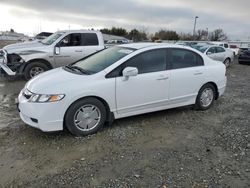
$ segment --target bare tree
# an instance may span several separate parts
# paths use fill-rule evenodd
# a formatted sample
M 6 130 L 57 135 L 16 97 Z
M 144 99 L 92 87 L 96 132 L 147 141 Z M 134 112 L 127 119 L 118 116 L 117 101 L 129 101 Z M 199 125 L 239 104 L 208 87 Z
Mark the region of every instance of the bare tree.
M 202 41 L 207 40 L 207 38 L 208 34 L 206 30 L 198 30 L 195 37 L 196 40 L 202 40 L 200 41 L 204 40 Z
M 218 29 L 214 30 L 214 31 L 210 33 L 209 37 L 211 41 L 224 41 L 228 39 L 228 38 L 225 32 L 221 29 Z
M 188 41 L 192 41 L 193 39 L 193 35 L 189 33 L 181 33 L 179 34 L 180 40 Z

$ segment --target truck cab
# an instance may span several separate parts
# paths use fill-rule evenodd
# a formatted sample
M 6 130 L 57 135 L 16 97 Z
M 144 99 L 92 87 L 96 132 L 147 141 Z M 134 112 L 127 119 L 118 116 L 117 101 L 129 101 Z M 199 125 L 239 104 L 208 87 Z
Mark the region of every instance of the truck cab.
M 27 80 L 41 73 L 54 68 L 64 66 L 71 63 L 75 62 L 83 58 L 101 50 L 104 49 L 104 42 L 103 37 L 101 33 L 97 31 L 81 30 L 75 30 L 73 31 L 59 31 L 53 34 L 47 38 L 41 41 L 36 41 L 30 42 L 20 43 L 9 45 L 0 50 L 0 69 L 6 74 L 10 76 L 20 75 L 24 75 Z

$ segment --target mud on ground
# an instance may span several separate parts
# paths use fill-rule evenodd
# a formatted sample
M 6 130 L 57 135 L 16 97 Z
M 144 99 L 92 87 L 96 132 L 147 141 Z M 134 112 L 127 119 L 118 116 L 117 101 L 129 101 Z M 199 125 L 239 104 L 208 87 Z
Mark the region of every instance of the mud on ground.
M 55 187 L 59 186 L 64 187 L 72 186 L 79 187 L 197 187 L 250 187 L 250 66 L 235 64 L 228 70 L 228 86 L 225 95 L 218 100 L 209 111 L 195 111 L 188 107 L 169 110 L 118 120 L 111 126 L 105 127 L 103 131 L 89 137 L 77 138 L 67 132 L 51 133 L 45 133 L 25 125 L 19 118 L 14 102 L 15 98 L 26 82 L 19 80 L 11 80 L 1 79 L 0 84 L 0 187 Z

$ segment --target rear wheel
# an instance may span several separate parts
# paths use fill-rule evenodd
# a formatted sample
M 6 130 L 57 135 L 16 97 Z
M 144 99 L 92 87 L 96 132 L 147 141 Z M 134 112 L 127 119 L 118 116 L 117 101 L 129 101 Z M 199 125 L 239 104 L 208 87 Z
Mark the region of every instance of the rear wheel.
M 49 68 L 46 64 L 45 64 L 41 62 L 33 62 L 29 64 L 25 67 L 24 72 L 24 76 L 26 80 L 28 80 L 50 69 Z
M 229 67 L 231 62 L 229 58 L 227 58 L 224 62 L 224 63 L 227 69 Z
M 79 136 L 84 136 L 95 133 L 102 128 L 105 122 L 107 113 L 104 105 L 102 102 L 95 98 L 87 98 L 80 100 L 72 104 L 66 113 L 65 118 L 65 125 L 72 134 Z
M 199 110 L 205 110 L 209 109 L 212 105 L 215 99 L 216 93 L 215 87 L 211 84 L 207 84 L 203 86 L 200 90 L 197 97 L 196 101 L 195 108 Z

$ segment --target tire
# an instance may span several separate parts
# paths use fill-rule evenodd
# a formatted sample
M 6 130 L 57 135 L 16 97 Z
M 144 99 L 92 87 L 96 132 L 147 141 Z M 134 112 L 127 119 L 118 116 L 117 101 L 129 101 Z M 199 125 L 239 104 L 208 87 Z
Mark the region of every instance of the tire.
M 107 115 L 106 117 L 107 112 L 105 107 L 103 103 L 97 99 L 95 98 L 86 98 L 77 101 L 70 106 L 66 113 L 64 121 L 65 125 L 70 132 L 74 135 L 79 136 L 84 136 L 96 133 L 96 132 L 102 128 L 106 120 Z
M 223 63 L 225 64 L 226 68 L 230 67 L 231 61 L 228 57 Z
M 28 80 L 34 77 L 39 74 L 48 70 L 49 70 L 49 67 L 45 64 L 41 62 L 33 62 L 29 64 L 25 67 L 24 72 L 24 76 L 26 80 Z
M 203 110 L 203 111 L 208 109 L 213 105 L 215 98 L 216 94 L 216 90 L 214 86 L 213 85 L 208 83 L 209 84 L 205 84 L 200 90 L 197 96 L 195 105 L 195 109 L 199 110 Z

